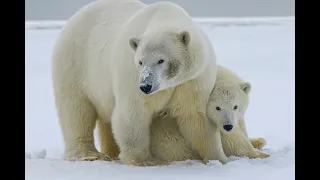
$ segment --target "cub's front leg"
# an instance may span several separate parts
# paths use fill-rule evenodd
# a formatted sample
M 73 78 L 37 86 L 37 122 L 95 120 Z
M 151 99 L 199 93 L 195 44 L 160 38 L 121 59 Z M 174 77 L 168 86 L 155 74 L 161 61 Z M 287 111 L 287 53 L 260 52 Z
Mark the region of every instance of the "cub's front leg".
M 167 162 L 156 158 L 151 155 L 149 146 L 150 142 L 150 126 L 152 118 L 153 113 L 148 108 L 144 108 L 143 102 L 139 101 L 134 101 L 130 100 L 126 102 L 117 101 L 112 117 L 112 127 L 115 139 L 120 149 L 120 153 L 119 157 L 122 163 L 130 165 L 145 166 L 165 165 L 168 164 Z
M 181 133 L 183 137 L 189 141 L 193 149 L 194 149 L 198 152 L 204 163 L 207 163 L 208 160 L 218 160 L 224 164 L 228 162 L 228 159 L 224 153 L 221 140 L 220 134 L 220 130 L 206 118 L 206 116 L 201 113 L 193 111 L 189 111 L 191 112 L 177 116 L 177 122 Z
M 269 155 L 262 152 L 257 149 L 254 148 L 250 141 L 246 136 L 244 132 L 239 128 L 241 127 L 237 127 L 233 132 L 222 132 L 222 133 L 221 137 L 224 150 L 227 156 L 247 157 L 250 158 L 265 158 L 269 157 Z

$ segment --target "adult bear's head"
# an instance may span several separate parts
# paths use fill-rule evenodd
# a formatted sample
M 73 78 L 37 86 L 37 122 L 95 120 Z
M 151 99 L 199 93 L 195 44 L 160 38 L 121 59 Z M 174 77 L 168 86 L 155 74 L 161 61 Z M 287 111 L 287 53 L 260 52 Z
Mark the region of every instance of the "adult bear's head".
M 166 89 L 170 87 L 174 87 L 187 81 L 197 76 L 203 67 L 204 66 L 204 60 L 197 55 L 199 50 L 197 49 L 202 47 L 200 46 L 195 49 L 193 40 L 188 31 L 175 32 L 169 31 L 164 31 L 166 32 L 149 33 L 140 38 L 133 37 L 129 39 L 129 44 L 135 53 L 135 63 L 139 70 L 140 74 L 139 86 L 141 91 L 146 94 L 152 94 L 158 91 Z M 192 42 L 194 46 L 190 46 Z

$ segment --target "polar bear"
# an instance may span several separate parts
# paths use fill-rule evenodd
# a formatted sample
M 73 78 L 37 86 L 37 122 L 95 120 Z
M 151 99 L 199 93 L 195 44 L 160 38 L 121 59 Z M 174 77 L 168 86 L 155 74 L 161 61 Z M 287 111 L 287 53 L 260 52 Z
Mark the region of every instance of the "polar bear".
M 65 146 L 64 159 L 69 160 L 110 160 L 110 157 L 99 152 L 94 145 L 94 137 L 93 132 L 97 119 L 112 124 L 112 131 L 120 152 L 119 156 L 122 163 L 130 165 L 146 166 L 167 164 L 167 162 L 152 156 L 149 146 L 150 142 L 150 126 L 153 115 L 165 111 L 169 112 L 171 116 L 177 118 L 177 123 L 182 136 L 190 142 L 193 149 L 198 152 L 203 160 L 218 160 L 226 164 L 228 160 L 223 151 L 219 129 L 205 117 L 206 103 L 215 84 L 217 70 L 215 55 L 210 41 L 202 29 L 198 27 L 184 9 L 177 5 L 169 2 L 162 2 L 146 5 L 136 0 L 101 0 L 89 4 L 78 11 L 67 21 L 53 50 L 52 65 L 52 73 L 55 102 Z
M 266 143 L 263 138 L 255 138 L 249 139 L 247 133 L 244 119 L 244 115 L 247 109 L 249 102 L 249 93 L 251 89 L 250 83 L 245 82 L 241 79 L 233 72 L 222 66 L 218 66 L 218 70 L 217 79 L 215 87 L 211 93 L 209 101 L 207 105 L 207 117 L 220 128 L 222 134 L 221 137 L 224 151 L 227 156 L 243 156 L 251 158 L 266 158 L 268 155 L 258 150 L 263 147 Z M 190 147 L 192 147 L 189 141 L 183 137 L 179 131 L 177 120 L 171 117 L 162 114 L 158 116 L 155 116 L 151 125 L 151 133 L 150 146 L 151 152 L 154 156 L 169 162 L 174 161 L 181 161 L 189 159 L 193 159 L 202 160 L 200 155 Z M 117 146 L 106 144 L 104 139 L 108 138 L 112 138 L 112 134 L 107 129 L 111 125 L 98 121 L 98 128 L 101 150 L 102 153 L 108 154 L 113 157 L 117 157 Z M 112 142 L 112 139 L 107 142 Z
M 218 69 L 218 75 L 214 90 L 212 91 L 207 107 L 207 117 L 218 126 L 221 131 L 221 137 L 224 151 L 227 156 L 245 156 L 251 158 L 265 158 L 270 156 L 254 148 L 260 149 L 265 145 L 265 141 L 263 138 L 259 138 L 249 139 L 245 124 L 244 115 L 248 107 L 249 103 L 249 93 L 251 89 L 251 84 L 242 80 L 238 75 L 225 67 L 219 66 Z

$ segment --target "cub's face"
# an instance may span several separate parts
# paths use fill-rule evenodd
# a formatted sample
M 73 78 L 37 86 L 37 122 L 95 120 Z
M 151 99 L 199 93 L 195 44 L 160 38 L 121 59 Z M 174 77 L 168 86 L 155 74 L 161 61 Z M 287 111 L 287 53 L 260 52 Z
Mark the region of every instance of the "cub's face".
M 135 54 L 135 63 L 140 73 L 139 83 L 139 87 L 141 91 L 145 94 L 152 94 L 158 91 L 162 90 L 179 85 L 181 83 L 180 80 L 188 66 L 188 62 L 190 61 L 190 58 L 188 50 L 188 46 L 190 39 L 189 33 L 185 31 L 184 32 L 176 33 L 168 32 L 160 34 L 150 34 L 140 39 L 136 38 L 131 38 L 129 41 L 129 45 L 133 50 Z
M 207 117 L 219 127 L 221 131 L 226 132 L 232 132 L 237 126 L 238 121 L 244 114 L 246 110 L 248 105 L 248 101 L 249 97 L 248 97 L 251 87 L 250 83 L 245 82 L 238 85 L 230 84 L 216 83 L 214 90 L 211 93 L 209 101 L 207 107 Z

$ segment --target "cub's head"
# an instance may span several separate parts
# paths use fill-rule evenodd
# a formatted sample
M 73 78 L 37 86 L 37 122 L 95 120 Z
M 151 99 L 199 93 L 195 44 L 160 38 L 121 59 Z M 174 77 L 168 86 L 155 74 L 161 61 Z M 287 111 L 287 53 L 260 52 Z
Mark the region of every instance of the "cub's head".
M 149 33 L 140 38 L 133 37 L 129 39 L 129 44 L 135 54 L 135 63 L 140 73 L 139 87 L 142 92 L 146 94 L 152 94 L 158 91 L 179 85 L 190 79 L 191 76 L 195 76 L 194 69 L 194 52 L 191 53 L 190 46 L 192 39 L 188 31 L 184 31 L 176 33 L 168 31 L 170 32 L 153 33 Z
M 232 132 L 236 128 L 238 121 L 244 114 L 247 108 L 249 100 L 249 93 L 251 89 L 251 83 L 245 82 L 238 84 L 228 84 L 217 82 L 214 89 L 211 93 L 208 103 L 207 108 L 207 117 L 219 127 L 221 131 L 228 132 Z

